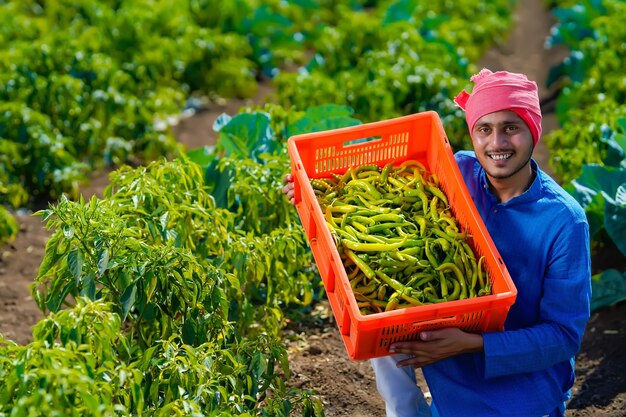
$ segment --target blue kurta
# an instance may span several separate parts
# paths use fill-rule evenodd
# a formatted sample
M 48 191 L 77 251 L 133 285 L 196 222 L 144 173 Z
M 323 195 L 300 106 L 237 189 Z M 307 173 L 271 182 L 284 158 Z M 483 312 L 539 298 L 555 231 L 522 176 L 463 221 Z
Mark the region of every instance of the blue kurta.
M 508 315 L 503 332 L 484 333 L 484 354 L 466 354 L 445 360 L 423 368 L 437 412 L 443 417 L 466 416 L 544 416 L 563 409 L 574 381 L 574 356 L 578 353 L 589 314 L 589 303 L 591 298 L 589 239 L 588 222 L 580 205 L 532 161 L 532 167 L 538 175 L 527 192 L 501 204 L 489 190 L 485 172 L 476 159 L 473 152 L 463 151 L 456 154 L 458 164 L 474 202 L 518 290 L 517 298 Z

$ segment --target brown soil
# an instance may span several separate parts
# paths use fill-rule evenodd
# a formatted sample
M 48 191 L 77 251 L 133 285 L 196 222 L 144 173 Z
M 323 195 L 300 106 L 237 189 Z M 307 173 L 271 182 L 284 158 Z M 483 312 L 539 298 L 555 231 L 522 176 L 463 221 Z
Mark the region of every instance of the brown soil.
M 316 324 L 290 328 L 290 359 L 293 384 L 301 388 L 315 390 L 324 404 L 327 416 L 384 417 L 384 405 L 377 393 L 373 373 L 368 361 L 351 361 L 348 357 L 344 345 L 331 318 Z M 624 326 L 626 315 L 626 302 L 592 315 L 577 362 L 577 379 L 566 417 L 626 417 L 626 332 Z M 43 317 L 28 292 L 43 257 L 46 241 L 49 235 L 38 218 L 26 212 L 16 214 L 22 228 L 14 242 L 0 247 L 0 334 L 22 345 L 32 341 L 31 327 Z M 500 69 L 526 73 L 531 79 L 544 80 L 550 66 L 562 59 L 564 51 L 545 51 L 543 45 L 553 21 L 550 15 L 543 9 L 541 0 L 521 0 L 517 16 L 517 23 L 508 40 L 487 53 L 481 64 L 493 70 Z M 232 115 L 243 105 L 250 104 L 240 100 L 211 105 L 208 110 L 181 121 L 174 133 L 189 149 L 214 143 L 215 135 L 210 126 L 222 111 Z M 101 194 L 108 181 L 108 175 L 97 174 L 83 192 L 86 197 Z M 540 142 L 534 156 L 541 166 L 550 173 L 545 144 Z M 545 106 L 544 133 L 558 127 L 555 117 Z M 272 91 L 267 85 L 263 85 L 259 95 L 250 102 L 259 102 Z M 428 389 L 418 371 L 418 383 L 426 393 Z M 317 310 L 329 315 L 327 304 L 323 302 Z M 542 99 L 552 95 L 540 84 Z

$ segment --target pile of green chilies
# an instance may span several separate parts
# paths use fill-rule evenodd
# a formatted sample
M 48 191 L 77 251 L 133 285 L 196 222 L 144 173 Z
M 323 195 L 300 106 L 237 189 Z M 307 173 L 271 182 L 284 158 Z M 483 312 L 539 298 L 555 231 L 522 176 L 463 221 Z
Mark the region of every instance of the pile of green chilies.
M 491 284 L 482 256 L 477 259 L 466 239 L 470 236 L 460 230 L 436 175 L 428 171 L 419 161 L 407 160 L 396 166 L 390 163 L 381 168 L 373 163 L 350 168 L 342 175 L 333 174 L 330 178 L 312 179 L 311 184 L 342 259 L 361 314 L 370 314 L 402 308 L 469 298 L 491 294 Z

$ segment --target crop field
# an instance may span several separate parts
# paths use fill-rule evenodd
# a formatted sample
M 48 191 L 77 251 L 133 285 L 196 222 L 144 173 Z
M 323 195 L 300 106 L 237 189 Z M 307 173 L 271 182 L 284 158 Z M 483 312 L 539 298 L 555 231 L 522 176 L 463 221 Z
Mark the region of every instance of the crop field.
M 0 250 L 0 416 L 302 416 L 383 417 L 385 412 L 369 362 L 349 359 L 299 215 L 281 191 L 283 176 L 291 170 L 287 142 L 291 136 L 368 123 L 433 110 L 438 113 L 454 150 L 471 147 L 463 115 L 451 99 L 481 67 L 525 73 L 539 84 L 544 134 L 533 156 L 540 166 L 566 188 L 586 210 L 591 229 L 593 284 L 592 314 L 576 364 L 577 377 L 566 417 L 626 417 L 626 141 L 626 87 L 623 72 L 626 62 L 626 2 L 615 0 L 494 0 L 442 2 L 411 0 L 48 0 L 0 1 Z M 404 301 L 385 298 L 370 314 Z M 418 370 L 418 384 L 428 393 L 428 386 Z

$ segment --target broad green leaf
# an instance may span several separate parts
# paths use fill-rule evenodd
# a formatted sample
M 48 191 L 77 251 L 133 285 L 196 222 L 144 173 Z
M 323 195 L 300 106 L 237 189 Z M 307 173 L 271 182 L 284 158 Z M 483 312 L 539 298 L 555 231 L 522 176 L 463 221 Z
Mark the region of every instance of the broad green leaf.
M 190 160 L 196 163 L 202 167 L 208 166 L 216 157 L 215 150 L 215 146 L 205 146 L 198 148 L 194 149 L 187 152 L 187 156 L 191 159 Z
M 618 187 L 622 184 L 626 182 L 626 170 L 613 167 L 606 167 L 596 164 L 590 164 L 583 166 L 581 177 L 571 182 L 576 184 L 576 190 L 579 194 L 576 197 L 583 207 L 590 203 L 595 194 L 602 192 L 610 196 L 614 196 L 617 192 Z
M 606 154 L 603 160 L 605 165 L 614 167 L 618 167 L 622 164 L 626 157 L 623 146 L 616 140 L 619 135 L 613 135 L 612 137 L 606 138 L 601 139 L 607 146 Z
M 222 113 L 221 115 L 217 117 L 213 125 L 213 129 L 216 133 L 217 132 L 221 131 L 225 126 L 229 124 L 232 119 L 232 117 L 226 113 Z
M 253 113 L 241 113 L 232 118 L 219 132 L 218 142 L 217 147 L 225 151 L 226 156 L 238 158 L 257 158 L 258 155 L 265 153 L 272 153 L 278 148 L 278 143 L 274 137 L 274 133 L 270 126 L 270 119 L 268 114 L 261 112 Z
M 362 124 L 359 120 L 350 117 L 354 112 L 350 107 L 346 106 L 327 104 L 308 108 L 303 117 L 286 127 L 286 136 L 292 136 L 300 134 L 327 130 Z
M 592 296 L 590 308 L 592 312 L 611 306 L 626 300 L 626 272 L 621 272 L 615 269 L 609 269 L 593 277 L 592 282 Z
M 247 157 L 251 154 L 251 150 L 248 146 L 248 141 L 245 141 L 244 138 L 228 133 L 222 133 L 220 136 L 219 146 L 225 151 L 225 155 L 228 156 L 242 159 Z
M 227 169 L 223 172 L 218 169 L 219 159 L 214 159 L 205 170 L 205 178 L 206 184 L 212 188 L 211 194 L 215 200 L 216 207 L 229 208 L 228 199 L 228 191 L 231 186 L 230 173 Z

